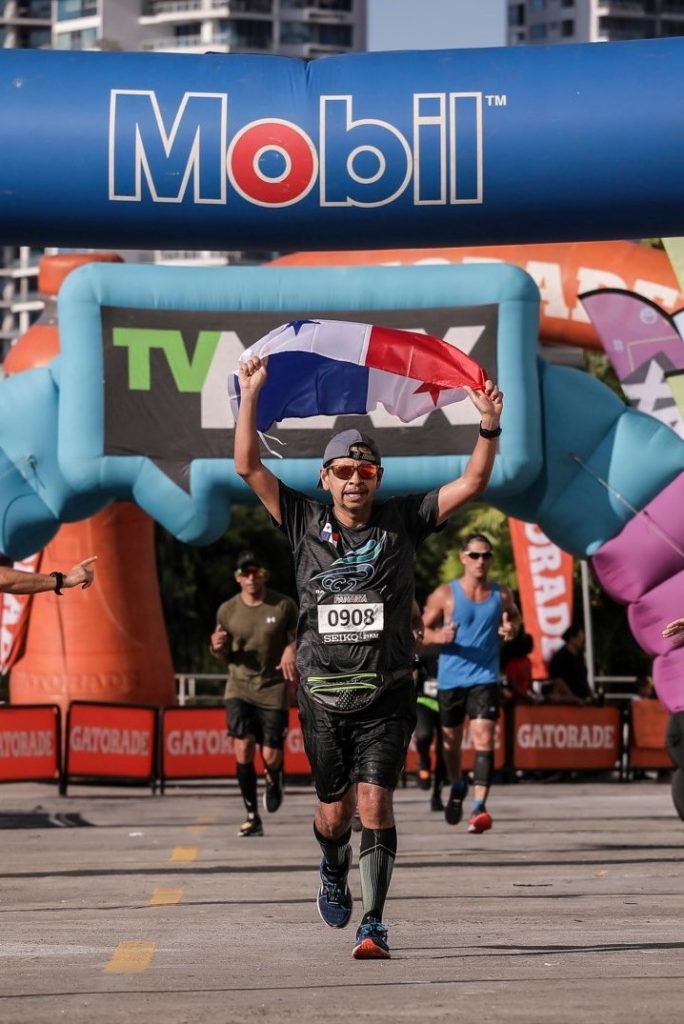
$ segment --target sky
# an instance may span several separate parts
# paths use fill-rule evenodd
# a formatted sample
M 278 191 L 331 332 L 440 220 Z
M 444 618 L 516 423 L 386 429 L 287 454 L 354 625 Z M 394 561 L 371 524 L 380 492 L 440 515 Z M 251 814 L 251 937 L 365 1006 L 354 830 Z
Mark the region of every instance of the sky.
M 505 46 L 507 0 L 368 0 L 368 50 L 424 49 L 456 49 L 477 46 Z

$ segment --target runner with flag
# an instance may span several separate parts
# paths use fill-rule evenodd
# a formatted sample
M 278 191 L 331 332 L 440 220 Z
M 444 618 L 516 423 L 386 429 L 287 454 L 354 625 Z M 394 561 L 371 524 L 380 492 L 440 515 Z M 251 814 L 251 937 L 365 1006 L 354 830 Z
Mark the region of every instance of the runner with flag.
M 284 485 L 261 461 L 258 431 L 273 422 L 272 409 L 264 414 L 260 399 L 270 391 L 273 355 L 246 353 L 238 368 L 240 400 L 235 433 L 234 467 L 285 533 L 293 550 L 300 609 L 297 636 L 298 700 L 305 747 L 312 769 L 319 802 L 312 829 L 322 851 L 317 907 L 322 920 L 330 927 L 344 928 L 352 918 L 353 902 L 348 880 L 352 857 L 350 838 L 357 791 L 361 822 L 360 861 L 362 916 L 353 949 L 354 959 L 389 958 L 390 952 L 383 912 L 398 846 L 392 799 L 416 720 L 412 672 L 414 642 L 411 625 L 416 547 L 457 509 L 486 489 L 494 463 L 504 396 L 475 364 L 477 379 L 456 384 L 456 366 L 448 381 L 425 353 L 432 349 L 428 339 L 424 352 L 414 340 L 400 338 L 398 354 L 390 344 L 386 350 L 388 364 L 402 356 L 402 366 L 414 374 L 411 393 L 438 399 L 443 387 L 462 387 L 482 418 L 478 437 L 463 475 L 428 493 L 375 502 L 383 473 L 381 453 L 373 437 L 354 429 L 343 430 L 328 441 L 318 482 L 332 503 L 312 499 Z M 347 355 L 343 340 L 338 338 L 337 353 Z M 282 404 L 287 407 L 291 395 L 283 393 Z M 316 407 L 304 415 L 326 411 Z M 407 360 L 405 345 L 413 353 Z

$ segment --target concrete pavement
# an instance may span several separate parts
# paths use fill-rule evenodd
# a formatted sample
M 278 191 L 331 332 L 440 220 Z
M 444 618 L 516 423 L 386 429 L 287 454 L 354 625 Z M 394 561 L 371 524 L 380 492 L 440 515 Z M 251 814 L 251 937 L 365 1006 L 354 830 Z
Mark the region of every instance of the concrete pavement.
M 209 785 L 170 789 L 163 798 L 141 789 L 74 787 L 61 799 L 52 785 L 6 785 L 0 792 L 1 887 L 0 892 L 0 1023 L 31 1024 L 60 1021 L 231 1024 L 235 1022 L 393 1022 L 577 1022 L 679 1024 L 684 1014 L 684 826 L 674 811 L 668 784 L 646 783 L 520 784 L 495 788 L 488 804 L 496 822 L 491 833 L 472 837 L 429 811 L 427 795 L 411 785 L 397 793 L 399 853 L 386 914 L 393 960 L 355 963 L 350 955 L 361 902 L 348 929 L 334 932 L 321 923 L 314 904 L 319 854 L 311 832 L 312 790 L 289 786 L 280 812 L 265 818 L 266 835 L 259 839 L 237 839 L 236 830 L 243 817 L 236 787 Z M 359 897 L 358 872 L 352 869 L 352 889 Z

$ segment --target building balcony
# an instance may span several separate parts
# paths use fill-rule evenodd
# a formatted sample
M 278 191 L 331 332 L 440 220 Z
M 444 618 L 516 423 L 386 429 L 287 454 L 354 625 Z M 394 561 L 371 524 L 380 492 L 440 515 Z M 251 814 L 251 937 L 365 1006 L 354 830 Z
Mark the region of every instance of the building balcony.
M 273 16 L 273 0 L 222 0 L 214 0 L 209 8 L 199 0 L 157 0 L 145 4 L 142 15 L 139 20 L 141 25 L 157 24 L 181 20 L 185 21 L 199 19 L 204 20 L 222 17 L 243 16 L 259 18 L 269 18 Z

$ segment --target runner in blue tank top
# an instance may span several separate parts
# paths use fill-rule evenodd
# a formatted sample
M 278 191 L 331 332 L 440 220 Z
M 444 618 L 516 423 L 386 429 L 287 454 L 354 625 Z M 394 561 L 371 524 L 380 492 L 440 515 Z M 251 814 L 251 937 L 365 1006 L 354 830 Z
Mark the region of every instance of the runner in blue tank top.
M 468 783 L 461 771 L 461 746 L 465 716 L 470 719 L 469 727 L 475 751 L 474 781 L 474 801 L 468 827 L 469 833 L 482 833 L 492 827 L 492 818 L 485 806 L 493 772 L 496 722 L 499 714 L 499 636 L 509 641 L 517 634 L 521 619 L 510 588 L 488 580 L 488 574 L 493 551 L 489 538 L 481 534 L 472 534 L 466 541 L 460 556 L 464 569 L 462 578 L 440 586 L 428 598 L 424 614 L 425 641 L 443 645 L 438 668 L 438 693 L 444 757 L 452 789 L 445 807 L 445 818 L 452 826 L 460 822 Z

